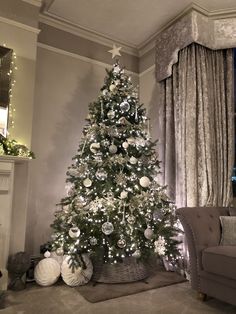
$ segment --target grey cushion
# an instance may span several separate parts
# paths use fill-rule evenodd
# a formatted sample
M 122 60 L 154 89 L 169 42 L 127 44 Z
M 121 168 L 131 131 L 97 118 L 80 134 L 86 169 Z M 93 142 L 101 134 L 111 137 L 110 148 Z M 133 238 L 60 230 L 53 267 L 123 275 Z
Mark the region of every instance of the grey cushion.
M 212 273 L 236 280 L 236 246 L 218 246 L 214 247 L 210 247 L 202 251 L 202 261 L 203 269 L 208 272 Z
M 229 211 L 230 216 L 236 216 L 236 208 L 232 207 L 231 208 L 230 206 Z
M 222 229 L 221 241 L 220 244 L 223 245 L 236 245 L 236 216 L 220 216 L 220 218 Z

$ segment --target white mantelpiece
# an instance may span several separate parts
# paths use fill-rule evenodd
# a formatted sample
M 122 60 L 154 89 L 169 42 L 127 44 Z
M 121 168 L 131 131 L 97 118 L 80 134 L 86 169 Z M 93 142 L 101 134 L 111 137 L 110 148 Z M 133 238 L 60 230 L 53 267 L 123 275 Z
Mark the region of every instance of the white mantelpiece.
M 9 255 L 20 251 L 24 251 L 25 245 L 26 218 L 27 214 L 28 188 L 28 164 L 29 158 L 10 156 L 0 156 L 0 268 L 4 276 L 0 280 L 0 290 L 6 290 L 8 282 L 8 273 L 6 268 Z

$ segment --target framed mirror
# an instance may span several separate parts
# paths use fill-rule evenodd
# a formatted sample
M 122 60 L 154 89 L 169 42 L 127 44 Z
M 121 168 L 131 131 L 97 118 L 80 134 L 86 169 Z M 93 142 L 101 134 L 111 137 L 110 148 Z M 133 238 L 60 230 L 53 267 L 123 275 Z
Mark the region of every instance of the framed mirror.
M 11 83 L 12 75 L 11 77 L 12 69 L 12 64 L 13 50 L 5 47 L 4 46 L 0 46 L 0 134 L 6 138 L 8 125 L 10 107 L 11 87 Z

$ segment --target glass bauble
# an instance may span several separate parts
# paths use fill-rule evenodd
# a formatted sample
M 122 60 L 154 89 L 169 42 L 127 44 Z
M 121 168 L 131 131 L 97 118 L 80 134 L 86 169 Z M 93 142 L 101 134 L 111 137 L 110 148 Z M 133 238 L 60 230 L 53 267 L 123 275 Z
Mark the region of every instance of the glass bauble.
M 120 108 L 122 112 L 125 112 L 129 110 L 130 109 L 130 105 L 127 101 L 123 101 L 120 105 Z
M 116 154 L 117 150 L 118 150 L 116 145 L 113 144 L 109 146 L 109 152 L 112 154 Z
M 151 240 L 153 238 L 153 234 L 154 234 L 152 229 L 148 228 L 144 231 L 144 235 L 146 239 Z
M 128 216 L 127 220 L 129 224 L 134 224 L 136 220 L 135 216 L 133 215 L 129 215 L 131 216 Z
M 121 237 L 117 242 L 117 246 L 120 248 L 125 248 L 126 246 L 126 241 L 121 235 Z
M 115 111 L 111 110 L 109 110 L 107 114 L 107 116 L 109 119 L 113 119 L 115 116 Z
M 144 176 L 140 178 L 139 183 L 142 187 L 146 187 L 145 188 L 149 186 L 150 184 L 151 183 L 149 178 L 145 176 Z
M 90 240 L 90 244 L 92 245 L 96 245 L 97 243 L 97 239 L 95 237 L 91 237 Z
M 80 236 L 80 232 L 81 233 L 79 228 L 77 227 L 73 227 L 71 228 L 70 228 L 69 232 L 69 236 L 72 238 L 78 238 Z
M 95 172 L 97 173 L 95 174 L 97 179 L 103 181 L 107 178 L 107 172 L 106 174 L 105 170 L 101 169 L 99 169 Z
M 88 178 L 87 177 L 84 181 L 83 179 L 83 185 L 86 187 L 90 187 L 92 185 L 92 181 Z
M 114 227 L 112 223 L 110 222 L 107 222 L 103 223 L 102 227 L 102 231 L 105 235 L 109 235 L 114 231 Z

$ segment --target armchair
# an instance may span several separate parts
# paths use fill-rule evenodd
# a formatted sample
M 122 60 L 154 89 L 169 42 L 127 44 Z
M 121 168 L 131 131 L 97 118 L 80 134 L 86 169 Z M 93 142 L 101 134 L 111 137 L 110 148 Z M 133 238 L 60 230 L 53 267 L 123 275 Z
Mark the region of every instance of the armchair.
M 181 208 L 177 209 L 177 214 L 183 226 L 187 240 L 190 263 L 190 275 L 191 285 L 193 289 L 203 296 L 208 295 L 229 303 L 236 305 L 236 246 L 224 246 L 220 245 L 221 233 L 220 216 L 225 216 L 229 215 L 229 209 L 224 207 L 190 207 L 188 208 Z

